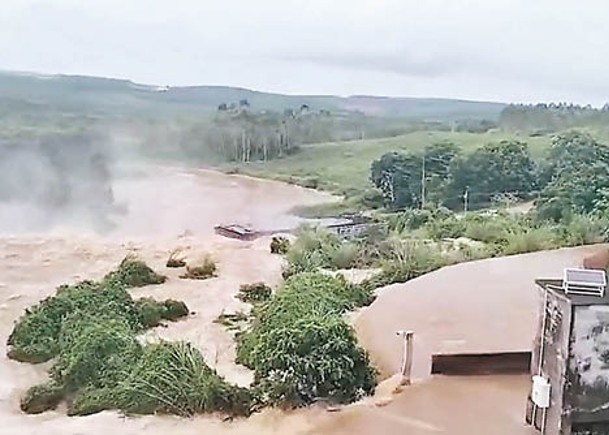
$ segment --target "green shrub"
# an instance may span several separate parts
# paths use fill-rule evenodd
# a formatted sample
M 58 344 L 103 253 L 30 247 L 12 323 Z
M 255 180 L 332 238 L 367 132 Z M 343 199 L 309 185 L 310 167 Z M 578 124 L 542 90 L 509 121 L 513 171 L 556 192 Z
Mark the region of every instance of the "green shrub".
M 163 314 L 165 310 L 163 304 L 151 298 L 141 298 L 135 301 L 135 305 L 140 315 L 142 323 L 144 327 L 149 328 L 154 327 L 160 325 L 163 318 Z
M 512 232 L 507 235 L 506 243 L 502 248 L 501 254 L 505 255 L 509 255 L 534 252 L 542 250 L 551 249 L 556 247 L 556 235 L 551 229 L 542 227 L 543 228 L 533 228 L 518 232 Z
M 466 228 L 466 223 L 463 218 L 453 215 L 446 217 L 441 217 L 433 219 L 426 223 L 424 226 L 425 231 L 429 238 L 436 240 L 440 240 L 448 238 L 456 238 L 461 237 L 464 235 Z
M 395 239 L 390 239 L 384 244 L 382 252 L 383 262 L 382 272 L 364 281 L 361 285 L 371 291 L 377 288 L 391 284 L 401 282 L 405 282 L 409 280 L 438 269 L 448 264 L 448 261 L 437 246 L 426 244 L 420 241 Z
M 417 209 L 414 209 L 392 214 L 387 217 L 387 221 L 389 229 L 398 233 L 401 233 L 406 231 L 418 229 L 429 222 L 433 219 L 433 215 L 431 211 L 425 209 L 421 210 Z
M 122 319 L 103 317 L 104 312 L 96 316 L 77 312 L 68 316 L 63 324 L 60 337 L 60 349 L 59 357 L 51 369 L 51 376 L 54 381 L 64 386 L 70 391 L 75 391 L 82 387 L 89 385 L 100 387 L 104 385 L 114 384 L 120 380 L 125 369 L 131 365 L 141 354 L 141 348 L 130 325 Z
M 26 362 L 41 362 L 58 356 L 50 370 L 51 382 L 30 388 L 21 401 L 23 412 L 36 413 L 55 408 L 64 398 L 74 398 L 75 405 L 70 407 L 70 413 L 88 413 L 111 408 L 120 409 L 119 385 L 140 359 L 143 351 L 135 336 L 142 328 L 158 321 L 158 316 L 169 321 L 187 315 L 188 309 L 184 303 L 172 300 L 158 303 L 151 299 L 139 300 L 136 304 L 125 288 L 125 282 L 116 274 L 111 274 L 99 283 L 87 281 L 69 286 L 65 285 L 58 288 L 56 295 L 48 298 L 26 312 L 18 321 L 8 339 L 9 357 Z
M 32 308 L 26 310 L 25 314 L 19 319 L 8 339 L 9 350 L 8 357 L 23 362 L 37 363 L 47 361 L 56 355 L 59 350 L 58 340 L 64 318 L 69 314 L 79 311 L 96 315 L 103 312 L 106 316 L 124 318 L 133 329 L 138 329 L 140 325 L 139 317 L 135 308 L 133 301 L 123 285 L 114 281 L 106 281 L 99 283 L 86 281 L 73 285 L 59 287 L 55 296 L 47 298 Z
M 217 267 L 215 262 L 210 256 L 206 256 L 201 264 L 197 266 L 187 266 L 187 270 L 185 274 L 179 278 L 188 279 L 205 280 L 216 276 Z
M 504 222 L 499 219 L 477 219 L 479 220 L 468 221 L 466 227 L 464 235 L 470 239 L 487 243 L 501 243 L 506 239 L 509 229 L 509 227 Z
M 52 381 L 47 383 L 34 386 L 28 389 L 25 395 L 20 402 L 20 407 L 22 411 L 28 414 L 38 414 L 46 411 L 55 409 L 63 399 L 65 394 L 64 387 L 56 384 Z
M 79 392 L 69 408 L 69 415 L 87 415 L 107 409 L 119 409 L 127 413 L 140 414 L 150 414 L 159 413 L 191 416 L 197 413 L 212 412 L 221 412 L 231 415 L 249 415 L 252 404 L 252 396 L 248 390 L 228 384 L 212 369 L 206 365 L 200 353 L 189 344 L 164 342 L 157 344 L 147 345 L 138 359 L 129 366 L 122 379 L 114 386 L 89 387 Z
M 318 230 L 302 229 L 296 241 L 290 248 L 287 253 L 286 257 L 288 265 L 284 270 L 284 278 L 300 273 L 317 271 L 319 268 L 340 269 L 354 267 L 359 261 L 363 264 L 369 264 L 361 255 L 361 247 L 359 243 L 342 240 L 336 235 L 323 230 Z M 362 241 L 361 245 L 367 244 Z
M 359 252 L 359 246 L 354 243 L 345 242 L 341 244 L 329 253 L 329 262 L 330 266 L 334 269 L 346 269 L 354 267 L 358 258 Z
M 293 247 L 288 251 L 287 258 L 288 263 L 283 272 L 284 280 L 291 276 L 299 273 L 312 272 L 324 266 L 326 262 L 321 252 L 314 250 L 312 251 L 299 249 Z
M 184 302 L 171 299 L 166 299 L 163 303 L 165 310 L 162 316 L 164 320 L 174 321 L 187 316 L 190 312 L 187 306 Z
M 82 416 L 89 415 L 101 412 L 105 410 L 114 409 L 120 405 L 124 399 L 119 389 L 115 387 L 106 387 L 98 388 L 90 386 L 79 391 L 70 402 L 66 413 L 70 416 Z
M 337 314 L 325 314 L 311 313 L 305 316 L 297 318 L 288 324 L 268 331 L 268 335 L 262 337 L 252 351 L 251 362 L 256 369 L 256 376 L 260 381 L 261 389 L 264 393 L 264 400 L 271 404 L 286 407 L 297 407 L 310 404 L 320 397 L 338 403 L 350 403 L 373 393 L 376 385 L 375 371 L 371 366 L 367 353 L 358 346 L 353 329 Z
M 122 261 L 117 270 L 107 275 L 105 279 L 109 281 L 116 281 L 121 283 L 130 288 L 163 283 L 166 281 L 166 277 L 155 272 L 144 262 L 133 255 L 127 255 Z
M 283 255 L 287 253 L 290 247 L 290 243 L 288 239 L 284 237 L 278 236 L 274 236 L 270 244 L 270 252 L 273 254 L 279 254 Z
M 147 328 L 155 327 L 161 324 L 162 320 L 176 321 L 180 318 L 187 316 L 189 312 L 188 308 L 184 302 L 169 299 L 163 302 L 159 302 L 151 298 L 141 298 L 135 301 L 135 305 L 141 319 L 142 325 Z
M 287 280 L 283 288 L 273 295 L 270 301 L 253 311 L 252 328 L 237 340 L 238 361 L 255 370 L 257 384 L 267 402 L 276 405 L 294 407 L 310 403 L 317 398 L 325 398 L 339 402 L 349 402 L 373 391 L 375 384 L 374 370 L 370 366 L 366 353 L 358 347 L 352 330 L 344 321 L 341 316 L 345 311 L 372 303 L 374 297 L 370 291 L 363 287 L 350 284 L 342 277 L 334 278 L 318 273 L 302 273 L 293 276 Z
M 609 223 L 604 217 L 598 217 L 590 215 L 572 215 L 569 221 L 558 226 L 558 231 L 561 245 L 574 246 L 607 242 Z
M 258 303 L 268 301 L 271 297 L 272 293 L 272 289 L 264 283 L 260 282 L 259 283 L 249 284 L 243 285 L 240 287 L 239 292 L 235 297 L 243 302 L 250 303 Z
M 463 245 L 459 247 L 458 252 L 461 256 L 461 259 L 458 261 L 454 261 L 454 263 L 472 261 L 484 259 L 493 257 L 497 255 L 500 248 L 498 245 L 479 246 L 469 245 Z

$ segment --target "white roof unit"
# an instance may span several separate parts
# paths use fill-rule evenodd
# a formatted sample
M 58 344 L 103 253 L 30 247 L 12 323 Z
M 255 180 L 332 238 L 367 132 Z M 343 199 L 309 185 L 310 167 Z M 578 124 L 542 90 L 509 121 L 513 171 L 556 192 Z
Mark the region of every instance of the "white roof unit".
M 566 294 L 586 296 L 602 297 L 604 296 L 607 284 L 607 280 L 605 271 L 601 270 L 569 268 L 564 269 L 563 288 Z

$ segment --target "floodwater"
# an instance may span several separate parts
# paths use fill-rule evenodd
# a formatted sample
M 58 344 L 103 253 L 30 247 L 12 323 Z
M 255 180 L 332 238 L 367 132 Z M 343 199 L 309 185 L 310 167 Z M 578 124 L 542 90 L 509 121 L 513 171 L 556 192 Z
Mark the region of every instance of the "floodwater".
M 522 422 L 529 379 L 525 376 L 452 378 L 429 376 L 429 356 L 436 352 L 523 350 L 531 348 L 537 299 L 532 280 L 537 277 L 559 277 L 563 266 L 575 264 L 591 247 L 484 261 L 451 267 L 405 284 L 393 285 L 381 291 L 377 302 L 353 317 L 358 334 L 385 379 L 398 370 L 401 348 L 394 331 L 407 328 L 415 330 L 415 383 L 397 395 L 390 393 L 392 379 L 380 386 L 376 397 L 333 413 L 316 408 L 287 413 L 270 409 L 245 420 L 226 422 L 215 416 L 202 416 L 190 419 L 152 416 L 125 418 L 112 411 L 85 417 L 68 418 L 63 409 L 31 417 L 19 411 L 19 398 L 30 385 L 45 381 L 47 365 L 21 364 L 0 356 L 0 435 L 142 434 L 266 434 L 335 433 L 339 434 L 400 433 L 417 435 L 433 433 L 462 434 L 528 434 Z M 130 252 L 137 253 L 156 269 L 170 276 L 167 283 L 135 290 L 133 295 L 183 299 L 195 313 L 186 320 L 150 331 L 151 336 L 188 340 L 200 349 L 208 362 L 230 381 L 247 385 L 252 374 L 233 363 L 234 351 L 231 335 L 212 321 L 222 312 L 246 308 L 234 297 L 240 284 L 264 280 L 275 286 L 280 282 L 281 260 L 268 252 L 268 238 L 246 243 L 213 235 L 213 226 L 219 223 L 248 223 L 263 227 L 283 227 L 294 223 L 288 212 L 294 206 L 332 200 L 329 195 L 278 183 L 203 171 L 150 167 L 123 176 L 114 186 L 117 200 L 126 206 L 128 213 L 116 217 L 117 228 L 104 236 L 62 227 L 45 233 L 0 234 L 0 343 L 5 343 L 14 321 L 31 305 L 53 292 L 57 284 L 101 277 Z M 219 277 L 204 282 L 180 280 L 176 271 L 163 268 L 170 251 L 180 247 L 191 262 L 210 252 L 219 263 Z
M 213 225 L 234 222 L 283 227 L 293 219 L 287 213 L 293 206 L 333 200 L 329 195 L 283 184 L 211 172 L 149 167 L 129 172 L 114 184 L 116 200 L 129 211 L 115 217 L 116 229 L 104 236 L 71 228 L 56 228 L 43 234 L 25 233 L 0 236 L 0 342 L 4 345 L 15 321 L 26 307 L 34 304 L 53 292 L 57 285 L 85 279 L 98 279 L 117 265 L 128 252 L 136 252 L 154 268 L 169 276 L 166 284 L 136 289 L 132 293 L 136 296 L 183 299 L 194 313 L 186 320 L 154 329 L 148 335 L 190 341 L 201 350 L 207 361 L 231 382 L 246 384 L 251 380 L 251 372 L 234 364 L 234 349 L 232 336 L 213 321 L 219 314 L 248 308 L 233 297 L 241 284 L 264 281 L 276 286 L 281 281 L 281 258 L 269 254 L 269 238 L 244 243 L 213 234 Z M 23 364 L 8 360 L 2 351 L 0 363 L 0 434 L 49 435 L 89 434 L 155 434 L 244 433 L 298 433 L 307 431 L 308 416 L 271 411 L 229 424 L 213 416 L 185 419 L 166 417 L 121 418 L 116 412 L 106 412 L 89 417 L 69 418 L 62 409 L 36 416 L 25 416 L 19 409 L 19 399 L 28 387 L 46 379 L 46 365 Z M 181 247 L 188 261 L 197 261 L 209 253 L 218 261 L 219 277 L 203 281 L 182 280 L 177 277 L 182 271 L 163 267 L 170 252 Z
M 376 302 L 356 316 L 355 325 L 360 343 L 368 350 L 384 382 L 376 399 L 370 400 L 368 405 L 351 406 L 316 428 L 321 433 L 354 434 L 383 433 L 403 433 L 411 435 L 442 433 L 461 435 L 482 434 L 523 435 L 536 433 L 524 424 L 524 414 L 530 379 L 528 375 L 455 377 L 430 375 L 432 354 L 438 354 L 531 351 L 534 338 L 539 294 L 534 283 L 535 278 L 560 278 L 565 267 L 579 266 L 585 257 L 606 247 L 594 246 L 565 249 L 464 263 L 442 269 L 406 283 L 392 285 L 380 290 Z M 414 330 L 413 386 L 403 388 L 400 394 L 392 395 L 391 390 L 396 383 L 394 374 L 401 368 L 402 339 L 395 334 L 399 330 Z

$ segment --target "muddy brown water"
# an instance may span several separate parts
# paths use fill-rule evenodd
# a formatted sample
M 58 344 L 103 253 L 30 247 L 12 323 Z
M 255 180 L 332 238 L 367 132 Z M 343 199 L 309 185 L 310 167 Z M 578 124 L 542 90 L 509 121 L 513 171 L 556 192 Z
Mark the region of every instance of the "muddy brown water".
M 558 276 L 565 265 L 573 265 L 583 252 L 590 253 L 591 247 L 484 261 L 448 268 L 409 283 L 392 286 L 381 291 L 375 304 L 353 317 L 360 339 L 386 379 L 398 368 L 400 347 L 394 330 L 406 328 L 415 330 L 415 384 L 398 395 L 387 394 L 391 380 L 380 386 L 377 397 L 332 413 L 315 408 L 287 413 L 270 409 L 245 420 L 222 422 L 218 416 L 200 416 L 192 419 L 152 416 L 124 418 L 115 412 L 103 412 L 92 416 L 69 418 L 62 409 L 36 416 L 25 416 L 19 409 L 19 398 L 29 386 L 45 380 L 47 365 L 22 364 L 0 357 L 0 435 L 148 434 L 221 434 L 378 433 L 529 434 L 522 423 L 528 376 L 500 376 L 468 378 L 429 377 L 429 354 L 440 351 L 453 351 L 530 349 L 537 300 L 531 280 L 539 276 Z M 128 206 L 129 213 L 117 217 L 117 229 L 103 236 L 70 228 L 57 228 L 43 234 L 30 233 L 0 234 L 0 343 L 5 343 L 15 321 L 26 307 L 51 294 L 57 285 L 88 278 L 97 279 L 116 265 L 127 252 L 135 252 L 170 277 L 166 284 L 134 290 L 134 296 L 170 297 L 184 300 L 195 313 L 189 319 L 149 331 L 149 338 L 185 339 L 199 348 L 208 362 L 230 381 L 245 385 L 252 379 L 246 368 L 235 366 L 232 338 L 223 328 L 211 322 L 222 312 L 245 308 L 234 296 L 240 284 L 263 280 L 275 285 L 280 282 L 281 260 L 268 252 L 268 238 L 246 243 L 213 235 L 213 225 L 235 221 L 269 228 L 294 223 L 288 212 L 294 206 L 332 200 L 329 195 L 283 184 L 209 172 L 156 167 L 146 167 L 117 182 L 115 192 L 118 200 Z M 179 280 L 179 271 L 163 269 L 170 251 L 180 246 L 189 260 L 195 261 L 210 252 L 219 262 L 219 277 L 203 282 Z

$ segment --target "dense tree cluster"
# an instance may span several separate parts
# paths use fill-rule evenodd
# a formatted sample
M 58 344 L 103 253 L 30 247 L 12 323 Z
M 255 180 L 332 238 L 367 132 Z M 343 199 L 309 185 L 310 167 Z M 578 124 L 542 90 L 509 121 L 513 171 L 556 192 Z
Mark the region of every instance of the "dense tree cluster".
M 207 157 L 234 162 L 264 161 L 288 155 L 297 151 L 300 145 L 332 141 L 355 140 L 373 137 L 385 137 L 398 135 L 413 130 L 412 124 L 388 119 L 369 117 L 357 112 L 331 112 L 327 110 L 314 110 L 305 104 L 296 109 L 287 108 L 282 111 L 259 110 L 250 106 L 246 99 L 238 103 L 221 104 L 213 118 L 185 125 L 176 124 L 173 131 L 167 131 L 168 137 L 154 133 L 145 140 L 151 148 L 162 148 L 164 142 L 178 143 L 179 147 L 190 156 Z
M 453 143 L 446 142 L 431 145 L 421 153 L 400 153 L 394 152 L 385 154 L 379 159 L 373 162 L 371 166 L 371 181 L 382 193 L 386 206 L 393 209 L 417 207 L 427 200 L 438 200 L 445 188 L 449 177 L 451 164 L 460 151 Z
M 609 103 L 600 109 L 594 108 L 589 105 L 585 106 L 576 105 L 571 103 L 551 103 L 549 104 L 541 103 L 532 105 L 514 104 L 508 106 L 501 112 L 499 120 L 499 126 L 506 131 L 520 131 L 532 133 L 542 134 L 550 132 L 562 131 L 566 129 L 595 125 L 607 125 L 609 122 Z
M 529 153 L 527 145 L 521 142 L 511 141 L 487 144 L 480 147 L 470 154 L 454 161 L 450 169 L 450 179 L 443 202 L 452 207 L 456 207 L 463 203 L 461 195 L 468 195 L 465 199 L 474 207 L 491 203 L 499 198 L 512 196 L 516 199 L 523 199 L 538 188 L 537 183 L 537 168 Z
M 371 164 L 371 181 L 382 192 L 386 206 L 392 209 L 412 208 L 430 204 L 445 205 L 455 208 L 468 205 L 475 207 L 490 203 L 499 196 L 510 194 L 521 199 L 537 188 L 537 175 L 536 166 L 529 154 L 526 144 L 518 142 L 500 142 L 502 143 L 484 145 L 469 155 L 462 155 L 458 147 L 451 143 L 435 144 L 427 148 L 421 153 L 387 153 Z
M 466 207 L 475 208 L 503 201 L 508 202 L 537 197 L 536 208 L 540 218 L 558 221 L 569 218 L 573 214 L 603 213 L 609 209 L 609 148 L 588 135 L 577 132 L 571 132 L 555 137 L 547 156 L 539 165 L 534 162 L 525 143 L 514 141 L 508 141 L 483 145 L 471 153 L 463 155 L 454 144 L 438 144 L 428 147 L 421 153 L 387 153 L 371 164 L 371 181 L 382 194 L 387 207 L 391 209 L 418 208 L 428 205 L 442 205 L 455 209 Z
M 599 143 L 589 135 L 572 132 L 555 138 L 546 161 L 541 170 L 540 181 L 545 187 L 542 191 L 537 205 L 540 215 L 548 219 L 556 220 L 567 219 L 573 214 L 590 213 L 604 214 L 609 208 L 609 148 Z

